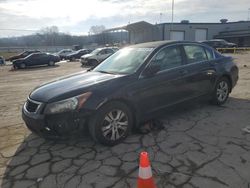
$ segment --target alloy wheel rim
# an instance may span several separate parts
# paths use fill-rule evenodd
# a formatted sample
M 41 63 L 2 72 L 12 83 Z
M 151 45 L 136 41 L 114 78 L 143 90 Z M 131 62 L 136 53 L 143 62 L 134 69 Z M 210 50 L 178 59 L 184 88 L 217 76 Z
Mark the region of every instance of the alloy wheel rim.
M 221 102 L 222 102 L 227 98 L 228 92 L 229 91 L 227 82 L 223 81 L 222 81 L 218 84 L 217 91 L 217 99 Z
M 111 111 L 105 115 L 102 126 L 102 133 L 103 135 L 106 139 L 114 141 L 119 139 L 124 136 L 128 128 L 128 117 L 123 111 L 119 110 L 113 110 Z

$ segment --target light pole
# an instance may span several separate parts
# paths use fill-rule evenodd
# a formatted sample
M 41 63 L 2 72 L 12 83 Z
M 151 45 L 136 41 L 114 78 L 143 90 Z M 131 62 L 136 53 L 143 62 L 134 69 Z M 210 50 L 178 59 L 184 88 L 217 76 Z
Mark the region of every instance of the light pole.
M 162 21 L 162 13 L 160 13 L 160 24 Z
M 248 8 L 248 21 L 250 21 L 250 8 Z
M 174 0 L 172 0 L 172 12 L 171 25 L 171 30 L 173 30 L 173 26 L 174 18 Z

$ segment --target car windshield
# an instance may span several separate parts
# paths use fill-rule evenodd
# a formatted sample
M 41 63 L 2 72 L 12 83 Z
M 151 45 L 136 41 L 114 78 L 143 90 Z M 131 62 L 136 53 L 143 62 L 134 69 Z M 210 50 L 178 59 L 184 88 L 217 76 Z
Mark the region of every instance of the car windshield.
M 138 69 L 144 61 L 147 56 L 152 52 L 153 48 L 128 48 L 130 47 L 120 50 L 96 67 L 93 71 L 97 72 L 101 72 L 117 74 L 131 74 L 137 71 Z
M 89 54 L 94 55 L 96 54 L 102 50 L 101 48 L 98 48 L 96 49 Z
M 29 55 L 25 57 L 25 59 L 29 58 L 34 55 L 33 54 L 32 52 L 30 55 L 29 53 Z
M 29 52 L 25 51 L 19 54 L 20 55 L 27 56 L 29 54 L 27 53 Z

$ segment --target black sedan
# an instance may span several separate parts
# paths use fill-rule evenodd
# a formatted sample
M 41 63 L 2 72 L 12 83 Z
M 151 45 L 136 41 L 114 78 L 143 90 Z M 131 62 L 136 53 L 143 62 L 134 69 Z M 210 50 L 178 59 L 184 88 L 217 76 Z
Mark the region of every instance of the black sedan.
M 17 55 L 13 56 L 9 57 L 11 58 L 6 59 L 6 61 L 12 61 L 22 58 L 24 58 L 33 53 L 38 53 L 41 51 L 37 50 L 27 50 L 29 51 L 25 51 Z
M 206 44 L 214 48 L 233 48 L 238 46 L 234 43 L 227 42 L 226 40 L 222 39 L 215 39 L 211 40 L 203 41 L 202 43 Z
M 46 65 L 53 66 L 55 65 L 55 63 L 60 61 L 60 57 L 58 56 L 46 53 L 34 53 L 24 58 L 18 59 L 14 61 L 13 62 L 13 67 L 16 68 L 22 68 L 22 69 L 27 67 L 28 66 Z
M 206 96 L 214 103 L 220 105 L 226 102 L 230 93 L 237 82 L 238 78 L 238 69 L 232 58 L 224 56 L 219 53 L 208 46 L 200 43 L 190 42 L 176 42 L 163 41 L 140 44 L 125 48 L 115 53 L 91 71 L 87 72 L 80 72 L 52 82 L 42 85 L 31 92 L 22 110 L 23 118 L 28 128 L 32 131 L 43 136 L 50 137 L 67 135 L 71 131 L 82 130 L 86 125 L 94 140 L 104 144 L 111 145 L 117 144 L 126 138 L 133 127 L 135 128 L 139 126 L 141 122 L 153 117 L 160 111 L 172 105 L 195 98 Z
M 85 49 L 81 49 L 75 52 L 73 52 L 65 57 L 66 60 L 72 61 L 78 59 L 80 59 L 82 55 L 88 54 L 92 51 L 91 50 Z
M 5 61 L 3 57 L 1 55 L 0 57 L 0 65 L 5 65 Z

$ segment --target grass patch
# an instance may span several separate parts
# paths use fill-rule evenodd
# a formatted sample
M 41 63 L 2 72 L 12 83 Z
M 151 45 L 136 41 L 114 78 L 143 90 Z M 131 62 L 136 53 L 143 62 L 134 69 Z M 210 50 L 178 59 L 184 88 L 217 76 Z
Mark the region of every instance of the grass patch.
M 20 54 L 18 52 L 0 52 L 0 56 L 3 56 L 5 60 L 6 59 L 10 57 L 18 54 Z

